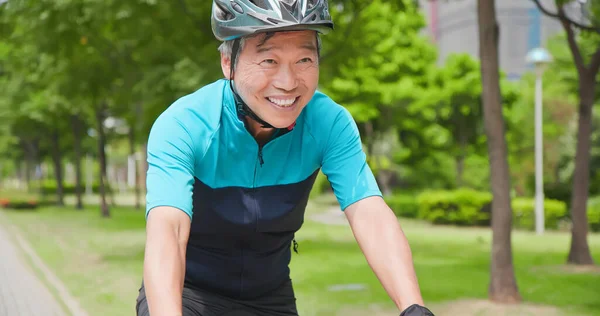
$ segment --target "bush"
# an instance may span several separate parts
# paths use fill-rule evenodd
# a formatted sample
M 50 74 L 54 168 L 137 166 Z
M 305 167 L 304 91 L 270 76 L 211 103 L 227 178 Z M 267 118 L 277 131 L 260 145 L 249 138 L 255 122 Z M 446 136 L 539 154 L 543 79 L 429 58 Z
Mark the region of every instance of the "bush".
M 492 194 L 485 192 L 481 192 L 464 188 L 452 191 L 427 191 L 420 194 L 417 198 L 417 202 L 419 206 L 418 213 L 418 217 L 435 224 L 450 224 L 467 226 L 484 225 L 489 225 L 490 219 L 490 204 L 492 200 Z
M 416 199 L 414 195 L 400 194 L 392 194 L 394 195 L 385 196 L 384 199 L 388 205 L 394 212 L 397 217 L 416 218 L 418 213 L 419 206 Z
M 572 187 L 571 187 L 570 183 L 545 183 L 544 186 L 544 196 L 549 199 L 563 201 L 569 210 L 569 206 L 571 197 L 571 191 Z
M 587 214 L 588 218 L 588 222 L 590 230 L 594 232 L 600 232 L 600 196 L 595 197 L 591 198 L 588 201 Z
M 530 230 L 535 228 L 535 198 L 512 198 L 513 218 L 513 227 Z M 561 220 L 565 218 L 568 215 L 566 203 L 562 201 L 551 199 L 545 199 L 544 203 L 544 207 L 545 229 L 557 229 Z
M 57 187 L 55 181 L 51 180 L 52 181 L 44 181 L 41 186 L 41 194 L 46 195 L 53 195 L 57 193 Z M 63 195 L 73 195 L 76 193 L 75 188 L 75 184 L 69 183 L 65 183 L 63 186 Z M 99 183 L 92 183 L 92 189 L 93 193 L 99 193 Z M 85 193 L 85 185 L 84 183 L 81 189 L 82 193 Z
M 478 191 L 464 188 L 452 191 L 427 191 L 420 194 L 417 199 L 418 209 L 418 217 L 434 224 L 447 224 L 465 226 L 489 226 L 491 222 L 491 204 L 493 197 L 491 193 Z M 533 230 L 535 227 L 535 200 L 532 198 L 512 198 L 513 222 L 513 227 L 521 229 Z M 546 199 L 544 203 L 545 214 L 545 227 L 548 229 L 558 229 L 560 222 L 568 216 L 566 204 L 561 201 L 550 199 Z M 600 218 L 600 199 L 597 209 Z
M 38 206 L 38 202 L 35 200 L 30 200 L 8 199 L 4 198 L 6 199 L 0 199 L 0 206 L 6 209 L 24 210 L 27 209 L 36 209 Z

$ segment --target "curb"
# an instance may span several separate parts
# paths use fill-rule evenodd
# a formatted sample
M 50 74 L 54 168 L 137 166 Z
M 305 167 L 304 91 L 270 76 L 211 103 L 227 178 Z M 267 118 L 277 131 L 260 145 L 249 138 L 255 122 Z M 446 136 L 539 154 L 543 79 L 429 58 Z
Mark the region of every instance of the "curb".
M 83 310 L 78 302 L 68 291 L 66 287 L 62 282 L 50 269 L 35 252 L 28 242 L 22 237 L 20 231 L 8 221 L 5 221 L 7 227 L 8 225 L 14 238 L 17 242 L 17 246 L 22 250 L 36 269 L 41 272 L 48 285 L 55 289 L 59 297 L 58 297 L 66 308 L 68 313 L 73 316 L 89 316 L 87 312 Z M 5 217 L 1 213 L 0 216 Z

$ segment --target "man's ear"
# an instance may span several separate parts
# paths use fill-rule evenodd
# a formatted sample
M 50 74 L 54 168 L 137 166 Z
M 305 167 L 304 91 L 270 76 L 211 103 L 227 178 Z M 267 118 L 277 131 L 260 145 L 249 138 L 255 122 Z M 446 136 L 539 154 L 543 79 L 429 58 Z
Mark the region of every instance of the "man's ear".
M 230 80 L 233 78 L 230 78 L 231 72 L 231 58 L 222 53 L 221 54 L 221 65 L 223 73 L 226 79 Z

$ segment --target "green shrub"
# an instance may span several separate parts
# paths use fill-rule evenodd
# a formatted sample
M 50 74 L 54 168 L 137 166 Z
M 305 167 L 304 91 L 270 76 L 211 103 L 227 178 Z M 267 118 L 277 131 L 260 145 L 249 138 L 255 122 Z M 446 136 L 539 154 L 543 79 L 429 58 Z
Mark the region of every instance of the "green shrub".
M 522 229 L 533 230 L 535 227 L 535 198 L 512 198 L 513 218 L 513 227 Z M 544 207 L 545 229 L 557 229 L 561 220 L 567 216 L 567 210 L 566 203 L 558 200 L 549 199 L 545 199 L 544 203 Z
M 36 200 L 30 199 L 12 199 L 2 198 L 4 199 L 0 199 L 0 206 L 6 209 L 21 210 L 35 209 L 38 207 L 38 203 Z
M 569 206 L 571 197 L 571 192 L 572 188 L 570 182 L 568 183 L 548 183 L 544 184 L 544 194 L 545 198 L 553 200 L 557 200 L 561 201 L 565 203 L 569 210 Z
M 57 193 L 57 189 L 56 182 L 52 180 L 44 181 L 41 186 L 41 194 L 46 195 L 53 195 Z M 64 183 L 63 186 L 63 194 L 68 195 L 75 195 L 75 184 L 69 183 Z M 92 183 L 92 193 L 99 193 L 99 183 Z M 81 193 L 85 193 L 86 188 L 84 183 L 81 189 Z
M 479 225 L 489 225 L 490 219 L 489 206 L 492 200 L 492 194 L 485 192 L 481 192 L 464 188 L 452 191 L 426 191 L 420 194 L 417 198 L 417 202 L 419 206 L 418 213 L 418 217 L 435 224 L 443 224 L 466 225 L 470 226 Z
M 419 206 L 416 199 L 415 195 L 399 194 L 392 194 L 384 197 L 384 199 L 388 205 L 394 212 L 397 217 L 412 218 L 417 217 Z
M 591 231 L 596 232 L 600 232 L 600 196 L 596 196 L 598 197 L 593 197 L 588 200 L 587 214 L 589 227 Z
M 491 221 L 491 204 L 493 197 L 491 193 L 478 191 L 464 188 L 451 191 L 427 191 L 420 194 L 417 199 L 418 207 L 418 217 L 434 224 L 446 224 L 466 226 L 489 226 Z M 535 227 L 534 198 L 512 198 L 513 222 L 513 226 L 517 228 L 531 230 Z M 557 229 L 561 221 L 567 217 L 567 208 L 565 203 L 561 201 L 550 199 L 546 199 L 544 203 L 545 215 L 545 227 L 548 229 Z M 597 208 L 600 217 L 600 202 Z

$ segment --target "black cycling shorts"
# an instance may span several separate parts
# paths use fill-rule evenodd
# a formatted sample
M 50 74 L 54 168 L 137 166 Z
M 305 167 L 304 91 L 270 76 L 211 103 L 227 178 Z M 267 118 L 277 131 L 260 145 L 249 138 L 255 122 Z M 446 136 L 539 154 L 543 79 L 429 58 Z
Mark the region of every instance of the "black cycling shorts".
M 184 286 L 182 298 L 183 312 L 183 316 L 285 316 L 297 316 L 296 300 L 291 280 L 290 280 L 271 293 L 264 296 L 250 300 L 243 300 L 230 298 L 199 289 Z M 148 307 L 143 284 L 139 292 L 136 306 L 137 316 L 149 316 Z

